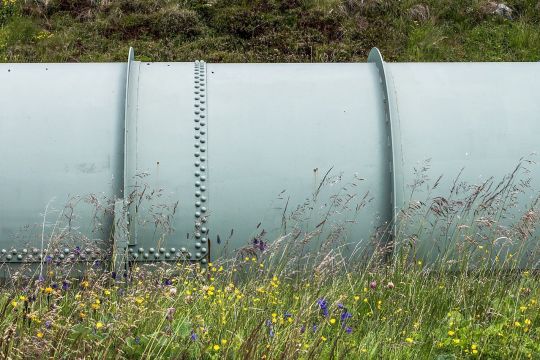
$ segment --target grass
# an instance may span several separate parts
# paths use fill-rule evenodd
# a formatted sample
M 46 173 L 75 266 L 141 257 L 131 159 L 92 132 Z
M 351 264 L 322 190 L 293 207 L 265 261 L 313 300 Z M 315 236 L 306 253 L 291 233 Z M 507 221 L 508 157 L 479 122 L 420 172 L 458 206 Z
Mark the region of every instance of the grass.
M 129 358 L 133 359 L 214 358 L 302 359 L 317 358 L 454 359 L 459 358 L 518 359 L 539 358 L 540 296 L 537 274 L 529 272 L 498 272 L 482 266 L 473 271 L 458 273 L 435 271 L 421 262 L 363 267 L 343 263 L 330 271 L 320 264 L 294 272 L 273 266 L 267 257 L 248 257 L 229 263 L 215 263 L 206 268 L 181 264 L 170 266 L 143 265 L 134 267 L 126 277 L 104 271 L 97 267 L 89 269 L 82 281 L 67 278 L 54 264 L 48 264 L 44 279 L 23 287 L 1 290 L 0 307 L 2 312 L 0 350 L 4 358 Z
M 387 61 L 540 61 L 540 5 L 537 0 L 510 0 L 506 2 L 512 9 L 511 19 L 493 13 L 488 0 L 429 0 L 423 1 L 361 0 L 91 0 L 2 0 L 0 7 L 0 62 L 46 62 L 125 61 L 128 47 L 133 45 L 141 61 L 192 61 L 199 58 L 212 62 L 364 62 L 371 47 L 380 47 Z
M 329 232 L 318 250 L 304 251 L 321 233 L 317 226 L 310 230 L 303 222 L 287 224 L 289 231 L 273 241 L 257 238 L 227 257 L 206 266 L 184 262 L 131 263 L 128 270 L 114 272 L 100 260 L 91 261 L 78 272 L 74 271 L 76 262 L 46 256 L 39 267 L 25 266 L 12 270 L 0 292 L 0 357 L 13 359 L 40 358 L 183 359 L 187 358 L 326 359 L 540 359 L 540 291 L 537 267 L 538 251 L 537 236 L 539 193 L 530 186 L 531 159 L 522 159 L 510 173 L 500 179 L 488 178 L 484 183 L 469 185 L 456 178 L 457 186 L 444 197 L 436 194 L 440 178 L 432 182 L 428 160 L 419 169 L 411 186 L 411 202 L 400 212 L 392 245 L 394 255 L 388 258 L 388 246 L 378 246 L 361 251 Z M 47 254 L 65 250 L 65 226 L 58 222 L 52 232 Z M 326 226 L 343 235 L 342 227 L 329 217 Z M 437 252 L 437 261 L 425 247 L 452 249 Z M 78 258 L 80 250 L 72 247 L 67 259 Z M 295 210 L 285 218 L 305 218 Z

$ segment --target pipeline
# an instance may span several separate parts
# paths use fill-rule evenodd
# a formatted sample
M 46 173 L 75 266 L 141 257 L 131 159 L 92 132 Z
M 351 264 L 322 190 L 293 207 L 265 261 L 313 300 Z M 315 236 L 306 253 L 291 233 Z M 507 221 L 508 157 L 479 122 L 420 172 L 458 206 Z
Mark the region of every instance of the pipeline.
M 378 49 L 371 50 L 367 63 L 297 64 L 249 64 L 165 63 L 136 61 L 131 48 L 127 63 L 36 64 L 0 64 L 0 262 L 11 264 L 100 259 L 111 252 L 136 262 L 189 260 L 205 263 L 249 244 L 264 248 L 267 240 L 288 233 L 295 241 L 306 226 L 318 230 L 317 240 L 337 231 L 352 246 L 350 251 L 369 248 L 375 241 L 394 250 L 400 217 L 428 219 L 413 208 L 424 206 L 431 214 L 458 217 L 483 201 L 485 212 L 495 203 L 509 209 L 509 217 L 535 210 L 536 196 L 517 188 L 540 189 L 539 171 L 526 156 L 539 150 L 537 135 L 540 131 L 540 63 L 385 63 Z M 432 262 L 450 249 L 457 229 L 431 223 L 436 230 L 430 234 L 408 231 L 408 239 L 417 245 L 414 255 Z M 530 228 L 526 236 L 529 257 L 537 259 L 538 235 Z M 458 199 L 466 183 L 478 192 L 470 204 Z M 53 238 L 61 247 L 46 251 Z M 468 228 L 489 227 L 489 220 L 487 224 L 472 223 Z M 430 188 L 426 173 L 435 174 Z M 529 180 L 518 180 L 518 175 L 525 172 Z

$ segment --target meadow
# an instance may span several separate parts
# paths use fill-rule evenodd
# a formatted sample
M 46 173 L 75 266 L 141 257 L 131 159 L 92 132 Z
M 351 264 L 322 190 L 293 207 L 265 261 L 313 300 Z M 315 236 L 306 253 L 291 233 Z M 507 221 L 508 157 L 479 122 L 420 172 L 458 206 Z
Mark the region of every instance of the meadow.
M 436 195 L 439 180 L 430 181 L 427 165 L 410 186 L 412 201 L 399 212 L 395 226 L 377 233 L 363 250 L 346 238 L 326 234 L 318 246 L 320 227 L 306 228 L 303 222 L 288 225 L 288 231 L 273 239 L 254 238 L 228 256 L 205 265 L 183 261 L 131 262 L 129 267 L 112 270 L 107 259 L 81 261 L 81 247 L 72 247 L 64 261 L 53 254 L 66 247 L 64 225 L 55 223 L 47 254 L 37 266 L 28 263 L 14 268 L 0 267 L 8 275 L 0 291 L 0 357 L 8 359 L 72 359 L 76 358 L 115 359 L 237 359 L 540 359 L 540 294 L 538 266 L 538 206 L 540 195 L 527 178 L 535 162 L 523 159 L 510 174 L 501 179 L 489 178 L 482 184 L 461 183 L 445 196 Z M 345 234 L 341 225 L 328 218 L 328 224 L 338 234 Z M 447 248 L 435 257 L 426 247 Z

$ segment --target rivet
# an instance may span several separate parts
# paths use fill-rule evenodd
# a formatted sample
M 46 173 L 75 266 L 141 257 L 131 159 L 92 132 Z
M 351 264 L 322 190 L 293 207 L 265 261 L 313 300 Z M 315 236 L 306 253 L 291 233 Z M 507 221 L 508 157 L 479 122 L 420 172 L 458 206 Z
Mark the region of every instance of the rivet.
M 200 181 L 196 181 L 195 184 L 196 187 L 199 187 L 201 185 Z
M 196 119 L 195 117 L 194 122 L 199 122 L 200 121 L 197 117 Z
M 71 251 L 67 248 L 63 248 L 65 249 L 63 250 L 65 254 L 67 254 Z
M 65 257 L 65 255 L 63 254 L 61 254 L 59 255 L 60 259 L 64 259 Z
M 195 126 L 194 128 L 195 130 L 199 130 L 201 128 L 199 126 Z
M 180 250 L 182 251 L 180 252 L 185 252 L 188 250 L 184 247 L 183 246 Z
M 197 217 L 197 218 L 201 216 L 201 213 L 197 211 L 196 213 L 195 211 L 195 217 Z
M 149 251 L 150 253 L 154 253 L 155 251 L 155 249 L 154 248 L 150 248 Z
M 13 255 L 17 254 L 17 250 L 15 249 L 13 249 L 12 252 L 12 254 L 15 254 Z
M 202 175 L 201 177 L 200 175 L 200 180 L 203 181 L 207 180 L 206 179 L 206 176 Z
M 177 250 L 173 247 L 174 248 L 170 248 L 170 251 L 173 253 L 177 252 L 175 251 Z
M 194 105 L 195 107 L 199 107 L 201 105 L 196 103 Z
M 185 258 L 189 258 L 188 259 L 192 257 L 192 255 L 189 251 L 185 256 L 187 257 Z
M 2 249 L 1 252 L 2 254 L 6 254 L 7 250 L 6 252 L 6 249 Z
M 148 253 L 144 253 L 144 257 L 146 260 L 149 256 L 149 254 Z
M 204 144 L 206 141 L 205 139 L 200 139 L 200 142 Z
M 12 254 L 11 256 L 10 254 L 6 256 L 7 261 L 8 260 L 11 260 L 12 258 Z
M 195 143 L 194 146 L 195 148 L 199 148 L 200 146 L 200 144 L 199 143 Z
M 195 256 L 197 259 L 201 257 L 201 253 L 199 252 L 198 251 L 195 255 Z
M 201 247 L 201 243 L 200 242 L 196 242 L 198 243 L 195 243 L 195 248 L 200 248 Z
M 204 236 L 201 240 L 201 243 L 206 243 L 207 242 L 207 238 L 205 237 Z
M 206 217 L 202 217 L 201 220 L 201 222 L 206 223 L 207 222 L 207 218 Z
M 160 254 L 159 253 L 155 253 L 154 256 L 156 259 L 160 257 Z
M 204 114 L 200 114 L 200 118 L 204 118 L 207 116 Z
M 134 252 L 133 248 L 129 248 L 128 251 L 129 253 L 133 253 Z
M 18 260 L 22 260 L 23 257 L 20 253 L 17 257 Z
M 206 264 L 207 262 L 207 260 L 206 259 L 202 259 L 201 262 L 202 264 Z
M 168 258 L 170 258 L 170 254 L 168 251 L 166 254 L 165 252 L 165 257 Z
M 144 247 L 143 249 L 142 247 L 138 249 L 139 253 L 143 253 L 144 251 Z
M 206 124 L 205 121 L 200 121 L 200 124 L 203 128 Z
M 196 138 L 194 139 L 199 139 L 200 137 L 199 133 L 198 135 L 197 133 L 194 137 Z
M 195 153 L 194 155 L 195 157 L 199 157 L 201 155 L 199 153 Z
M 204 253 L 208 252 L 207 251 L 207 249 L 203 247 L 202 249 L 201 247 L 201 252 Z
M 200 197 L 201 196 L 201 192 L 200 191 L 196 191 L 195 194 L 196 197 Z M 202 198 L 201 199 L 202 201 Z
M 206 207 L 201 207 L 201 212 L 203 212 L 203 213 L 207 211 Z
M 202 233 L 206 233 L 207 232 L 207 228 L 206 227 L 202 227 L 201 230 Z
M 132 256 L 133 258 L 137 258 L 138 257 L 138 253 L 133 253 Z
M 162 253 L 164 253 L 166 251 L 165 248 L 161 248 L 158 250 Z
M 27 254 L 28 252 L 28 251 L 25 247 L 22 251 L 23 254 Z
M 194 111 L 195 115 L 199 115 L 200 113 L 200 111 L 198 110 L 196 110 Z
M 200 186 L 200 190 L 203 192 L 206 191 L 206 187 L 203 185 L 204 186 Z
M 197 161 L 193 164 L 197 167 L 201 166 L 200 165 L 200 162 L 198 161 Z
M 205 152 L 206 150 L 206 148 L 205 147 L 201 147 L 200 150 L 201 152 Z
M 196 207 L 200 207 L 201 206 L 201 202 L 199 201 L 198 200 L 195 204 Z
M 201 234 L 199 233 L 195 233 L 195 237 L 198 238 L 202 237 L 201 236 Z
M 36 248 L 34 248 L 32 252 L 34 253 L 32 254 L 38 254 L 39 252 L 40 251 Z
M 203 135 L 207 132 L 203 129 L 203 130 L 200 131 L 200 134 Z
M 202 202 L 204 202 L 208 199 L 204 196 L 202 196 L 201 199 Z
M 205 171 L 206 170 L 205 166 L 201 166 L 200 169 L 201 171 Z
M 200 172 L 197 171 L 194 173 L 195 177 L 199 177 L 200 176 Z

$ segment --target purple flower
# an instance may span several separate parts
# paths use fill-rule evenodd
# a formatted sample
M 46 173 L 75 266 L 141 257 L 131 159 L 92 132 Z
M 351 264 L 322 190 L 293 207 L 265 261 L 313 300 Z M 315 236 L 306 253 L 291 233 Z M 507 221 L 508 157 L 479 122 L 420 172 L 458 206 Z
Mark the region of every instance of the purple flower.
M 51 263 L 53 258 L 51 257 L 53 256 L 47 255 L 46 257 L 46 261 L 47 263 Z
M 287 313 L 289 312 L 285 312 L 283 316 L 285 319 L 293 316 L 291 315 L 293 314 Z
M 301 329 L 300 330 L 301 335 L 302 334 L 305 333 L 306 328 L 305 325 L 302 325 Z
M 52 324 L 53 323 L 49 320 L 48 319 L 45 323 L 45 327 L 48 328 L 50 328 Z
M 369 285 L 371 289 L 374 289 L 372 290 L 376 289 L 377 285 L 377 283 L 374 279 L 373 281 L 371 281 Z
M 164 283 L 165 286 L 169 286 L 172 285 L 172 280 L 168 279 L 165 279 L 163 283 Z
M 348 319 L 351 318 L 352 318 L 352 314 L 346 311 L 344 311 L 341 315 L 341 321 L 344 322 Z
M 138 337 L 135 338 L 135 343 L 138 344 L 140 344 L 140 338 Z
M 53 289 L 57 289 L 58 288 L 58 284 L 54 283 L 51 285 Z
M 62 288 L 64 291 L 68 290 L 69 286 L 69 283 L 65 281 L 63 281 L 62 284 Z
M 312 331 L 315 332 L 317 331 L 317 324 L 314 324 L 312 327 Z
M 253 246 L 254 248 L 259 250 L 262 252 L 264 252 L 267 248 L 268 247 L 267 242 L 265 242 L 256 238 L 254 238 L 252 242 L 253 242 Z
M 346 333 L 351 334 L 352 332 L 352 328 L 347 326 L 345 329 Z
M 327 301 L 323 298 L 321 298 L 317 300 L 317 304 L 318 304 L 323 315 L 323 316 L 327 317 L 329 314 L 328 309 L 328 305 Z
M 198 337 L 196 333 L 195 333 L 192 329 L 190 338 L 192 341 L 196 341 Z
M 115 271 L 114 270 L 111 274 L 112 279 L 116 280 L 117 275 Z

